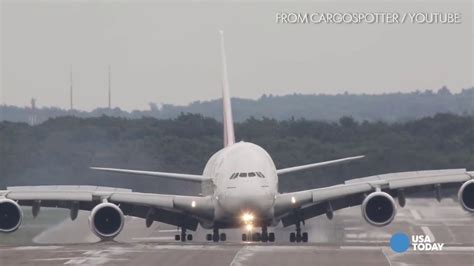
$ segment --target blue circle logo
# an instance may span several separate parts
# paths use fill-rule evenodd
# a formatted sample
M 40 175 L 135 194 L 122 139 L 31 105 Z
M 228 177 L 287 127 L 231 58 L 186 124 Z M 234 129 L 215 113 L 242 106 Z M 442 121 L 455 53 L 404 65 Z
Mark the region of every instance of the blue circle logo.
M 408 250 L 410 244 L 410 240 L 407 234 L 403 233 L 396 233 L 391 237 L 390 244 L 391 248 L 394 252 L 401 253 L 406 252 L 404 251 Z

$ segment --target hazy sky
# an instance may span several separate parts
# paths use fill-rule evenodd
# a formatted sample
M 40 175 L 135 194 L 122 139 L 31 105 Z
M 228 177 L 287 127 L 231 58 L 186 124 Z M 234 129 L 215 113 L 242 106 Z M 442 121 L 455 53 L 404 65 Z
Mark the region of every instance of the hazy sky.
M 40 106 L 69 107 L 69 69 L 72 64 L 76 108 L 89 110 L 107 104 L 107 65 L 112 65 L 113 105 L 129 110 L 148 108 L 148 102 L 184 104 L 197 100 L 206 100 L 220 97 L 221 77 L 218 29 L 225 30 L 231 92 L 234 97 L 257 98 L 263 94 L 314 93 L 364 92 L 371 93 L 433 89 L 446 85 L 455 92 L 473 85 L 473 8 L 472 0 L 458 1 L 333 1 L 234 2 L 223 3 L 204 1 L 1 1 L 1 103 L 23 106 L 28 105 L 32 97 L 36 97 Z M 421 12 L 425 11 L 458 12 L 462 13 L 462 23 L 457 25 L 416 25 L 412 24 L 394 25 L 282 25 L 275 22 L 276 12 L 354 12 L 358 11 Z

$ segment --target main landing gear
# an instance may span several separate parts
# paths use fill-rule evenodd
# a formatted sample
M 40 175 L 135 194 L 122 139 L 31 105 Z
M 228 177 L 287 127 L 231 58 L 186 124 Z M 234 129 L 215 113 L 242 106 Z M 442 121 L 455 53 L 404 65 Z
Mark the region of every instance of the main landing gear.
M 300 242 L 304 242 L 304 243 L 308 242 L 308 233 L 306 232 L 301 233 L 301 223 L 300 221 L 296 223 L 296 232 L 294 232 L 290 233 L 290 237 L 289 238 L 290 242 L 294 243 L 295 242 L 299 243 Z
M 242 234 L 242 241 L 247 242 L 247 241 L 258 242 L 274 242 L 275 240 L 275 234 L 272 232 L 269 233 L 267 229 L 267 226 L 263 226 L 262 228 L 262 232 L 260 233 L 256 232 L 254 233 Z
M 193 238 L 192 234 L 187 234 L 186 232 L 186 228 L 182 227 L 181 230 L 181 234 L 179 234 L 175 235 L 175 240 L 178 241 L 184 242 L 187 241 L 192 241 L 193 239 Z
M 209 241 L 217 242 L 222 241 L 226 241 L 226 234 L 224 233 L 220 233 L 219 235 L 219 229 L 218 227 L 214 227 L 213 229 L 213 233 L 211 234 L 207 234 L 206 236 L 206 240 Z

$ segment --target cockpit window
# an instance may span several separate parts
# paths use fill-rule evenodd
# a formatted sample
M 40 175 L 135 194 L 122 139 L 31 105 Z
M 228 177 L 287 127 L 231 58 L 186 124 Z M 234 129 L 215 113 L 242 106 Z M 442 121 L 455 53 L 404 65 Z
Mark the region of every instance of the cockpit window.
M 260 172 L 256 172 L 242 173 L 236 172 L 231 175 L 229 179 L 236 179 L 238 177 L 244 177 L 242 178 L 251 177 L 257 177 L 257 176 L 261 178 L 265 178 L 265 176 Z

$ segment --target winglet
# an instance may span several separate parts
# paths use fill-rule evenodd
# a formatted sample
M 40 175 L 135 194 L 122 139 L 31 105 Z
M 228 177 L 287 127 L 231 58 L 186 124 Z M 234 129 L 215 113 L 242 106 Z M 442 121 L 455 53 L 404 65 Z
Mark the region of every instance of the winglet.
M 227 63 L 225 51 L 224 38 L 224 34 L 222 30 L 220 30 L 221 49 L 222 69 L 222 79 L 223 85 L 222 90 L 223 112 L 223 116 L 224 148 L 235 143 L 235 138 L 233 124 L 233 120 L 231 104 L 229 84 L 228 77 L 227 67 Z

